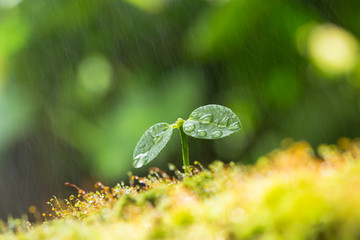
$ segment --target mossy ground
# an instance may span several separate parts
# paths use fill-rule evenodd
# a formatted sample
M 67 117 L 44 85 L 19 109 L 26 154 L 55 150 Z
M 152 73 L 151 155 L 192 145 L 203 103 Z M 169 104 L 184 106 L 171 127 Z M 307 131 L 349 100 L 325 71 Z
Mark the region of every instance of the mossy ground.
M 175 171 L 178 177 L 170 177 L 158 169 L 153 169 L 147 178 L 132 177 L 130 186 L 119 185 L 111 189 L 99 184 L 99 192 L 79 191 L 79 196 L 70 196 L 63 204 L 55 199 L 50 200 L 53 206 L 53 219 L 41 224 L 34 225 L 13 221 L 0 227 L 0 239 L 181 239 L 360 239 L 360 141 L 342 138 L 337 145 L 323 145 L 318 147 L 317 155 L 306 142 L 293 142 L 285 141 L 282 147 L 259 159 L 255 166 L 246 166 L 233 164 L 225 165 L 221 162 L 215 162 L 206 169 L 201 169 L 200 165 L 193 169 L 194 175 L 186 178 L 179 171 Z

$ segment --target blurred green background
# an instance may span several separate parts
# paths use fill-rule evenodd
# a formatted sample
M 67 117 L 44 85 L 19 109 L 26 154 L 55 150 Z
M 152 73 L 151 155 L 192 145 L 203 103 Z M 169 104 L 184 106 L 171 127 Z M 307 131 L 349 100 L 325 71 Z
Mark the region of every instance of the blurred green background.
M 31 205 L 42 206 L 54 194 L 61 198 L 67 196 L 69 189 L 63 185 L 67 180 L 89 190 L 96 181 L 111 185 L 126 179 L 128 170 L 138 175 L 145 175 L 148 168 L 154 165 L 167 170 L 167 162 L 181 166 L 181 151 L 178 133 L 156 160 L 142 169 L 132 168 L 132 151 L 143 133 L 152 125 L 158 122 L 174 123 L 178 117 L 187 118 L 192 110 L 202 105 L 213 103 L 224 105 L 232 109 L 241 119 L 243 127 L 241 132 L 223 140 L 211 141 L 189 139 L 191 161 L 197 160 L 206 165 L 213 160 L 253 162 L 261 155 L 278 146 L 285 137 L 308 141 L 314 146 L 323 143 L 335 143 L 340 136 L 358 137 L 360 128 L 360 78 L 359 49 L 360 27 L 360 0 L 308 0 L 80 0 L 0 0 L 0 217 L 5 219 L 8 215 L 19 216 Z

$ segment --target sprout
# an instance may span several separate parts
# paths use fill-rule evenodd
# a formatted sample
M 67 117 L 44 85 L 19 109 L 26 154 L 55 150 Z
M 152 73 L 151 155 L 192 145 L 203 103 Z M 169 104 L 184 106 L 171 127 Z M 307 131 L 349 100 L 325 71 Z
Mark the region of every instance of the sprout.
M 194 110 L 186 121 L 180 118 L 175 123 L 170 125 L 166 123 L 158 123 L 150 127 L 143 135 L 136 146 L 133 155 L 133 165 L 135 168 L 139 168 L 147 164 L 157 157 L 157 156 L 164 148 L 171 138 L 174 128 L 179 129 L 182 145 L 183 165 L 185 170 L 188 174 L 190 165 L 189 158 L 189 152 L 187 136 L 189 136 L 200 139 L 219 139 L 230 135 L 237 132 L 241 129 L 241 124 L 238 118 L 230 109 L 223 106 L 213 104 L 200 107 Z

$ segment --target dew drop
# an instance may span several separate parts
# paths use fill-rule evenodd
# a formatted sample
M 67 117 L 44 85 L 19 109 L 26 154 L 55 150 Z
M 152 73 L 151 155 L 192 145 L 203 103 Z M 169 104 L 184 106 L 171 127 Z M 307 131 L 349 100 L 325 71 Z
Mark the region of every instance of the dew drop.
M 223 131 L 218 130 L 212 133 L 212 137 L 217 138 L 221 137 L 223 133 L 221 132 Z
M 195 125 L 191 123 L 188 123 L 183 126 L 184 127 L 184 131 L 189 132 L 193 131 L 195 129 Z
M 207 135 L 206 131 L 202 130 L 199 130 L 198 129 L 197 134 L 199 137 L 203 137 Z
M 194 113 L 193 113 L 189 116 L 192 118 L 198 116 L 198 113 L 196 112 Z
M 229 117 L 225 116 L 225 118 L 224 116 L 222 120 L 221 120 L 219 125 L 222 127 L 227 127 L 229 123 Z
M 213 118 L 212 114 L 206 114 L 202 116 L 202 118 L 201 116 L 199 120 L 203 123 L 210 123 L 211 122 Z
M 170 163 L 169 165 L 168 163 L 169 170 L 172 171 L 176 170 L 176 166 L 175 165 Z
M 136 157 L 135 155 L 134 161 L 135 159 L 134 163 L 134 167 L 136 168 L 139 168 L 146 164 L 149 157 L 148 158 L 148 154 L 146 151 L 146 153 L 138 154 Z
M 231 124 L 229 127 L 230 130 L 236 130 L 240 129 L 239 123 L 236 122 L 236 123 Z

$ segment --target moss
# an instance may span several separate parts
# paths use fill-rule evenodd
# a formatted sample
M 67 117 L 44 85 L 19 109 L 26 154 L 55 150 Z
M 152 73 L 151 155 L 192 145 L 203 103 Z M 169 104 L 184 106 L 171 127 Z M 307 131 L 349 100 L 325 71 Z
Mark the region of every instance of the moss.
M 145 178 L 131 176 L 130 186 L 118 185 L 113 188 L 109 188 L 99 183 L 97 192 L 87 192 L 79 189 L 79 196 L 70 196 L 63 204 L 55 198 L 50 200 L 53 209 L 52 218 L 41 224 L 29 225 L 25 219 L 13 219 L 6 224 L 0 223 L 1 239 L 183 239 L 320 239 L 358 239 L 360 235 L 360 201 L 360 141 L 356 140 L 342 139 L 339 145 L 321 145 L 318 149 L 318 158 L 313 149 L 305 142 L 295 142 L 261 157 L 256 165 L 248 166 L 215 162 L 206 169 L 199 170 L 193 166 L 193 175 L 180 180 L 174 177 L 170 177 L 160 170 L 152 169 L 149 176 Z

